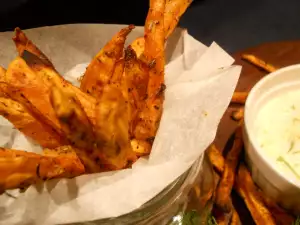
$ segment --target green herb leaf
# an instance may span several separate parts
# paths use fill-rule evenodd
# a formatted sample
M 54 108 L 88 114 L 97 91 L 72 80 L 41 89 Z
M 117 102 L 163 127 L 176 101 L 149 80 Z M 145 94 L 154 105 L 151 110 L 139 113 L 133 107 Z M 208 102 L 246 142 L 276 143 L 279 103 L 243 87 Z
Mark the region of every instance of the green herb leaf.
M 190 211 L 184 214 L 182 220 L 182 225 L 195 225 L 200 224 L 201 218 L 200 220 L 200 216 L 196 210 L 191 210 L 193 211 Z
M 298 216 L 294 223 L 291 225 L 300 225 L 300 216 Z
M 277 159 L 277 161 L 282 163 L 287 166 L 298 179 L 300 179 L 300 176 L 294 169 L 290 164 L 290 163 L 285 160 L 282 156 L 279 156 Z
M 207 222 L 207 225 L 218 225 L 215 219 L 212 215 L 210 215 Z
M 294 141 L 291 141 L 289 151 L 288 149 L 288 153 L 293 150 L 295 143 Z

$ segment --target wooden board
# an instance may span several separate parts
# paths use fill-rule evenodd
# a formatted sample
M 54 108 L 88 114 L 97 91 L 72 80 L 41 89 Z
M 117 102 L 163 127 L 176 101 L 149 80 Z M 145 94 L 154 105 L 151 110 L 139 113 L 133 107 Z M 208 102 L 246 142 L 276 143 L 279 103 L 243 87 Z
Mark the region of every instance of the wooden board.
M 233 56 L 235 59 L 235 65 L 242 65 L 242 71 L 236 90 L 239 91 L 249 91 L 262 77 L 267 75 L 268 73 L 246 62 L 241 59 L 241 55 L 244 53 L 253 54 L 265 61 L 273 65 L 278 68 L 300 63 L 300 41 L 288 41 L 282 42 L 267 43 L 235 53 Z M 240 106 L 236 105 L 230 105 L 223 117 L 220 124 L 215 141 L 216 146 L 220 149 L 226 151 L 228 147 L 225 147 L 233 133 L 237 125 L 237 123 L 230 118 L 233 111 Z M 241 218 L 243 225 L 250 225 L 254 224 L 250 214 L 245 206 L 242 201 L 234 192 L 233 195 L 233 201 L 236 208 Z

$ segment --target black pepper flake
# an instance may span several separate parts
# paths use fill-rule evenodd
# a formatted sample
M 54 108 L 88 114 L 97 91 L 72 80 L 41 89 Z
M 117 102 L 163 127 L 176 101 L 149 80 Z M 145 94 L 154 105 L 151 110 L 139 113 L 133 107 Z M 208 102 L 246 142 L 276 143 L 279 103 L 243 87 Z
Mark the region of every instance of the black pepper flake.
M 38 164 L 36 168 L 36 174 L 38 178 L 42 179 L 41 175 L 40 174 L 40 164 Z
M 157 93 L 157 96 L 159 96 L 163 94 L 166 89 L 166 85 L 162 83 Z
M 150 137 L 146 139 L 147 142 L 151 144 L 153 144 L 155 137 Z
M 158 109 L 159 111 L 160 107 L 156 105 L 154 107 L 157 111 Z

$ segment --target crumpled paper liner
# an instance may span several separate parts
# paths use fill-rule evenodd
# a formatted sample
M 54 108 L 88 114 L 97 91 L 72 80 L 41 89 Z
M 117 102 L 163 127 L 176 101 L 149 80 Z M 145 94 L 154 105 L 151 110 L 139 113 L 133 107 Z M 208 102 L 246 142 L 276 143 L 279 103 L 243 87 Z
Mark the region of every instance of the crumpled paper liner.
M 31 186 L 25 193 L 21 194 L 17 191 L 11 191 L 17 198 L 11 198 L 5 195 L 0 196 L 0 224 L 58 224 L 96 220 L 109 217 L 116 217 L 133 211 L 151 199 L 187 170 L 204 151 L 215 138 L 217 127 L 223 114 L 228 106 L 242 68 L 238 66 L 231 66 L 234 60 L 214 42 L 209 48 L 193 38 L 185 31 L 181 31 L 181 48 L 181 54 L 170 62 L 166 67 L 166 91 L 163 115 L 151 154 L 148 158 L 141 158 L 134 164 L 132 169 L 89 175 L 85 175 L 72 179 L 65 179 L 48 181 L 38 186 Z M 35 145 L 9 124 L 5 119 L 0 119 L 0 138 L 2 146 L 31 151 L 40 152 L 40 147 Z M 64 75 L 67 79 L 78 85 L 76 78 L 84 73 L 87 64 L 79 64 Z

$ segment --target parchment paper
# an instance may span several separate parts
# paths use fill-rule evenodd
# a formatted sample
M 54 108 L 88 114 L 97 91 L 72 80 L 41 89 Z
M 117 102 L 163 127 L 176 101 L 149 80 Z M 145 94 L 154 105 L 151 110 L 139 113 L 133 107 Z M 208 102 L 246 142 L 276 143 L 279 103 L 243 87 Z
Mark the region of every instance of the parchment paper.
M 18 198 L 14 199 L 4 195 L 0 196 L 0 224 L 59 224 L 93 220 L 110 217 L 115 217 L 133 211 L 152 198 L 188 169 L 214 139 L 219 122 L 229 103 L 238 80 L 241 69 L 239 66 L 231 66 L 234 60 L 215 43 L 208 48 L 189 35 L 186 30 L 178 29 L 166 45 L 166 55 L 169 62 L 166 69 L 166 82 L 167 88 L 163 115 L 150 157 L 146 159 L 141 159 L 130 169 L 115 172 L 87 175 L 72 179 L 66 179 L 49 181 L 41 186 L 32 186 L 25 193 L 21 194 L 17 191 L 10 191 Z M 68 25 L 28 30 L 27 34 L 51 59 L 61 73 L 68 79 L 76 83 L 76 78 L 83 74 L 85 68 L 92 57 L 114 33 L 119 30 L 121 26 L 99 25 Z M 39 147 L 34 144 L 13 128 L 3 118 L 0 122 L 0 139 L 3 146 L 32 151 L 40 151 Z M 12 35 L 11 33 L 0 34 L 0 50 L 8 50 L 0 53 L 0 62 L 6 66 L 16 55 L 13 44 L 9 42 Z M 129 42 L 135 38 L 142 35 L 142 29 L 138 28 L 131 36 Z M 110 34 L 102 39 L 101 34 Z

